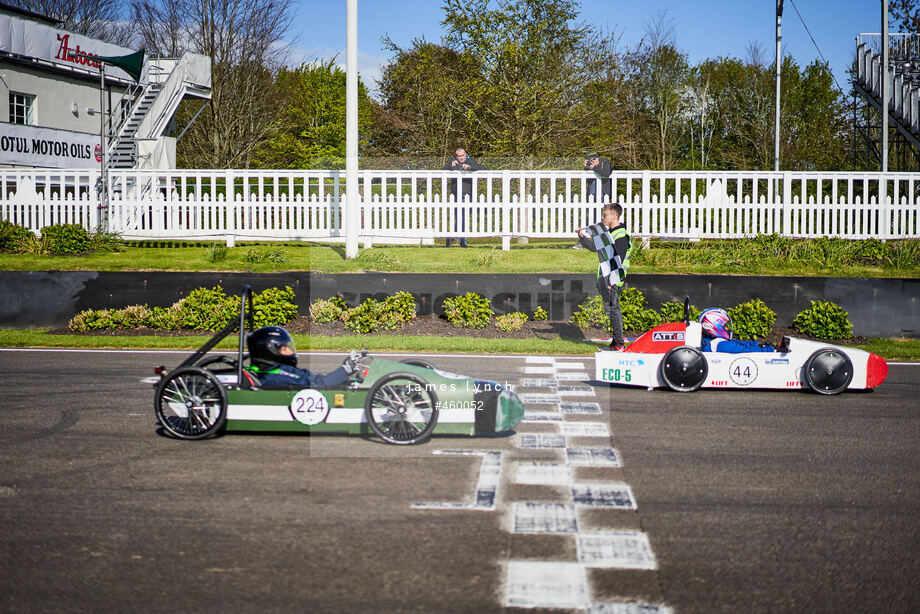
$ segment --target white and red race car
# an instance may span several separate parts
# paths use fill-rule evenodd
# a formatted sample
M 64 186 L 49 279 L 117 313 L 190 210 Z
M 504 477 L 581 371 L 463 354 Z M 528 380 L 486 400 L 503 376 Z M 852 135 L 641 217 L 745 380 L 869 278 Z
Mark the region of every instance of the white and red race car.
M 703 388 L 792 390 L 806 388 L 822 394 L 835 394 L 848 390 L 874 389 L 884 381 L 888 372 L 887 362 L 878 355 L 862 350 L 786 336 L 775 352 L 726 353 L 701 351 L 702 327 L 698 322 L 685 322 L 661 324 L 640 336 L 623 351 L 599 351 L 595 354 L 596 380 L 613 384 L 652 388 L 667 387 L 677 391 L 688 392 Z

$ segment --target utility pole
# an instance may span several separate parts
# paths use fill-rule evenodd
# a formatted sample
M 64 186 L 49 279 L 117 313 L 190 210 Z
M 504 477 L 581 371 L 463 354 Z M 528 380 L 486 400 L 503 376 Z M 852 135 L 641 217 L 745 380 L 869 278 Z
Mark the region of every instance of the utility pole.
M 888 0 L 882 0 L 881 30 L 882 59 L 881 102 L 881 172 L 888 172 L 888 158 L 889 144 L 888 140 L 889 122 L 889 45 L 888 20 Z
M 781 67 L 782 63 L 781 46 L 781 25 L 783 9 L 783 0 L 777 0 L 776 11 L 776 42 L 775 65 L 775 123 L 774 146 L 774 171 L 780 171 L 780 127 L 781 105 Z
M 97 214 L 97 232 L 108 233 L 108 220 L 107 161 L 107 138 L 106 121 L 107 115 L 105 101 L 105 62 L 100 62 L 100 143 L 101 147 L 100 172 L 100 187 L 99 191 L 100 201 Z
M 345 216 L 346 238 L 346 259 L 352 259 L 358 256 L 358 227 L 360 223 L 360 197 L 358 189 L 358 85 L 357 62 L 357 0 L 347 0 L 347 36 L 346 59 L 346 207 Z

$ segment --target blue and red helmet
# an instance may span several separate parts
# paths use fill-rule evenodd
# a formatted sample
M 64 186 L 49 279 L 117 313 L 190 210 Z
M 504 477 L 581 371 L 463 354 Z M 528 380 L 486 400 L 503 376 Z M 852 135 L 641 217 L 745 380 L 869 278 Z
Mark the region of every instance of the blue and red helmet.
M 730 317 L 724 309 L 718 308 L 708 308 L 703 311 L 700 316 L 699 321 L 705 334 L 713 338 L 721 338 L 727 340 L 732 339 L 732 322 Z

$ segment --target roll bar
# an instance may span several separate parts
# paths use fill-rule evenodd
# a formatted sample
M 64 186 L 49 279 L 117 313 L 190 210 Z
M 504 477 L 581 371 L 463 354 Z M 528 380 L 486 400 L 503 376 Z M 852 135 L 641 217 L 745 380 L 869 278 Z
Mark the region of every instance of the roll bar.
M 251 331 L 254 327 L 252 293 L 250 285 L 244 285 L 242 289 L 239 319 L 231 320 L 222 330 L 217 333 L 195 352 L 179 365 L 176 369 L 194 365 L 207 353 L 232 332 L 239 330 L 238 361 L 238 381 L 242 381 L 243 352 L 247 320 Z

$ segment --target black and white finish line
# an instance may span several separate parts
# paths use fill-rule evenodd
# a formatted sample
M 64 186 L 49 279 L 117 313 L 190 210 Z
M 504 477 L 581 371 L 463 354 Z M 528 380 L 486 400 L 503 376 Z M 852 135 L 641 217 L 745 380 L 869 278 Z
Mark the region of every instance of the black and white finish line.
M 619 454 L 609 444 L 612 434 L 607 423 L 586 420 L 603 414 L 594 389 L 584 383 L 591 380 L 584 358 L 528 357 L 520 387 L 539 390 L 518 394 L 526 407 L 517 445 L 520 452 L 530 454 L 542 449 L 556 455 L 556 461 L 515 460 L 516 452 L 438 450 L 435 454 L 482 456 L 482 463 L 472 502 L 434 502 L 413 504 L 411 508 L 422 510 L 508 510 L 505 529 L 514 534 L 567 536 L 574 540 L 575 561 L 510 560 L 503 563 L 505 578 L 502 606 L 521 608 L 564 608 L 595 614 L 674 614 L 668 605 L 631 602 L 600 603 L 593 600 L 589 569 L 657 570 L 657 562 L 647 535 L 640 531 L 593 531 L 578 520 L 582 510 L 635 511 L 638 505 L 628 484 L 602 481 L 578 482 L 575 473 L 580 467 L 617 468 L 622 466 Z M 519 501 L 500 506 L 499 492 L 503 459 L 509 454 L 514 465 L 512 480 L 519 484 L 549 486 L 561 489 L 565 502 Z M 532 423 L 558 432 L 525 432 Z M 582 445 L 570 443 L 573 438 Z
M 638 531 L 589 531 L 579 520 L 579 510 L 637 510 L 637 505 L 629 485 L 615 482 L 578 482 L 574 474 L 578 467 L 622 467 L 616 449 L 600 446 L 601 442 L 608 443 L 612 435 L 608 423 L 584 421 L 603 414 L 593 387 L 583 384 L 591 379 L 583 359 L 568 359 L 553 357 L 532 357 L 527 359 L 521 386 L 529 390 L 521 396 L 527 410 L 522 430 L 529 424 L 551 425 L 559 432 L 521 433 L 521 450 L 545 449 L 558 450 L 558 462 L 518 462 L 514 479 L 519 484 L 551 486 L 564 489 L 570 503 L 527 501 L 512 503 L 508 529 L 514 533 L 570 535 L 575 541 L 577 561 L 507 561 L 504 606 L 524 608 L 569 608 L 597 614 L 634 614 L 671 613 L 672 609 L 664 605 L 629 602 L 619 603 L 598 603 L 593 601 L 588 572 L 591 568 L 657 570 L 657 563 L 646 534 Z M 588 447 L 571 443 L 575 437 L 578 442 L 596 440 L 598 445 Z

